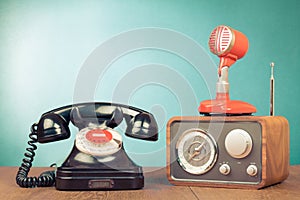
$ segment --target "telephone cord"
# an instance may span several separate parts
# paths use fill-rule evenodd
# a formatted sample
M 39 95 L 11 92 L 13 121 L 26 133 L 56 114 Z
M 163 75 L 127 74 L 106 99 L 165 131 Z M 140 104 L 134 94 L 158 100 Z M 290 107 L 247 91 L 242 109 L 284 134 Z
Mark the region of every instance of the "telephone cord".
M 16 183 L 21 187 L 27 187 L 25 188 L 34 187 L 48 187 L 54 185 L 55 181 L 55 172 L 53 171 L 48 171 L 44 172 L 38 177 L 28 177 L 28 174 L 32 166 L 32 163 L 34 159 L 35 153 L 35 149 L 36 151 L 37 147 L 34 143 L 38 142 L 37 137 L 37 124 L 33 124 L 31 127 L 31 132 L 29 135 L 30 140 L 28 141 L 28 145 L 31 147 L 26 148 L 27 153 L 26 151 L 24 154 L 25 158 L 21 161 L 23 161 L 20 167 L 16 176 Z

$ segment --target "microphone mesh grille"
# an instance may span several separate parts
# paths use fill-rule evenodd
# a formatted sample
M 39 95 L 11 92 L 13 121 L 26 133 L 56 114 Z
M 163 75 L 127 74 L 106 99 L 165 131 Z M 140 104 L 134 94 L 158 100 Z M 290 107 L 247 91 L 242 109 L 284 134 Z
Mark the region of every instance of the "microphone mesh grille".
M 227 51 L 230 47 L 232 40 L 232 33 L 229 27 L 225 26 L 219 26 L 213 30 L 210 36 L 209 41 L 209 47 L 211 52 L 217 55 L 220 55 Z

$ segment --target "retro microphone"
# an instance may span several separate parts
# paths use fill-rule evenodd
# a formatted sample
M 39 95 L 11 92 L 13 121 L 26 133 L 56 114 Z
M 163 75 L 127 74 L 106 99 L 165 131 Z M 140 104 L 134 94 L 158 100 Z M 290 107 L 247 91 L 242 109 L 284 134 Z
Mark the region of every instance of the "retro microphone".
M 256 108 L 252 105 L 248 103 L 242 101 L 234 100 L 230 100 L 229 94 L 228 71 L 229 67 L 235 63 L 239 59 L 243 57 L 246 53 L 248 49 L 248 40 L 246 36 L 242 33 L 227 26 L 222 25 L 215 28 L 210 35 L 209 42 L 209 47 L 211 52 L 219 57 L 220 61 L 218 71 L 218 78 L 216 94 L 216 99 L 212 100 L 207 100 L 200 103 L 199 110 L 200 114 L 209 115 L 250 115 L 255 112 L 256 112 Z

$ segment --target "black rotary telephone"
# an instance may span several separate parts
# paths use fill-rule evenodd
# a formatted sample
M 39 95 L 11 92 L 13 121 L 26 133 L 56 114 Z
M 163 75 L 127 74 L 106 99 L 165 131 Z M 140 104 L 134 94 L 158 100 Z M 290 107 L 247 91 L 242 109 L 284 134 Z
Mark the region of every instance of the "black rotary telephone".
M 56 189 L 61 190 L 108 190 L 131 189 L 141 189 L 144 185 L 144 180 L 142 168 L 136 164 L 129 158 L 124 149 L 122 143 L 122 137 L 114 128 L 118 126 L 124 119 L 127 125 L 125 135 L 133 138 L 152 141 L 158 140 L 158 131 L 157 124 L 152 114 L 137 108 L 120 104 L 96 102 L 94 103 L 84 103 L 71 105 L 52 110 L 43 114 L 37 124 L 33 124 L 31 128 L 29 147 L 24 155 L 25 157 L 16 177 L 17 184 L 21 187 L 43 187 L 55 185 Z M 29 173 L 37 147 L 35 143 L 46 143 L 66 139 L 70 137 L 70 130 L 68 126 L 70 121 L 79 129 L 75 141 L 72 151 L 60 167 L 56 171 L 50 171 L 42 173 L 39 177 L 27 177 Z

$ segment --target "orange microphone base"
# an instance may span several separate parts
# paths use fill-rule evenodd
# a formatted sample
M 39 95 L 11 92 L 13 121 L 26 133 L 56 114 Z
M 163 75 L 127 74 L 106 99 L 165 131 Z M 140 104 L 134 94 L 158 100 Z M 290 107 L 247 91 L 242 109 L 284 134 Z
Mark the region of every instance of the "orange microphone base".
M 251 115 L 251 114 L 256 112 L 256 108 L 252 105 L 248 103 L 242 101 L 236 100 L 230 100 L 229 95 L 228 93 L 217 93 L 216 99 L 202 101 L 199 106 L 198 111 L 201 113 L 199 114 L 212 115 Z

